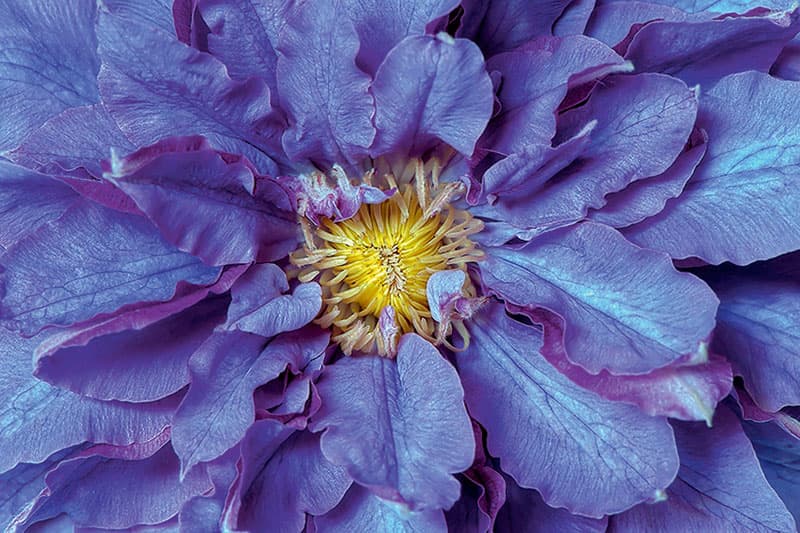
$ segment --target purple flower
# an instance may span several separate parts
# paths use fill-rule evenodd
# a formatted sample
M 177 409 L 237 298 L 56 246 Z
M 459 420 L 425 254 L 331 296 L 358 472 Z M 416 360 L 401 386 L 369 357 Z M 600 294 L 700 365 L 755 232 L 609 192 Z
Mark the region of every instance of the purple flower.
M 242 0 L 51 1 L 3 3 L 0 140 L 0 423 L 0 518 L 9 531 L 56 528 L 282 531 L 795 531 L 800 498 L 800 351 L 796 343 L 800 317 L 800 138 L 798 123 L 800 11 L 778 0 L 763 6 L 744 3 L 476 0 L 257 2 Z

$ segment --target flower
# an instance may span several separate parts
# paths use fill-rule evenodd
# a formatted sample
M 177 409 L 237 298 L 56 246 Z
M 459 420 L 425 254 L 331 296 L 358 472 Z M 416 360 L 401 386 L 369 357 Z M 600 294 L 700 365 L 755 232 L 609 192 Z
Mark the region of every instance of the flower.
M 787 6 L 559 2 L 385 1 L 250 2 L 246 0 L 55 2 L 5 4 L 2 124 L 0 175 L 0 400 L 0 511 L 10 531 L 43 527 L 275 531 L 513 531 L 524 525 L 589 531 L 796 530 L 799 359 L 793 331 L 799 322 L 797 262 L 800 245 L 796 92 L 798 12 Z

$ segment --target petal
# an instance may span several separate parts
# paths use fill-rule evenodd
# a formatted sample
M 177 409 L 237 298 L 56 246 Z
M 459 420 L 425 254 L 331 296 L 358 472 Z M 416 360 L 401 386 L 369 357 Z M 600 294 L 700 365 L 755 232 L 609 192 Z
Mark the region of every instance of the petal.
M 478 43 L 488 56 L 515 48 L 538 36 L 552 35 L 552 27 L 571 0 L 556 0 L 544 2 L 531 3 L 525 0 L 509 0 L 501 2 L 485 2 L 481 0 L 467 0 L 462 2 L 464 13 L 458 35 L 467 37 Z
M 629 46 L 625 57 L 635 65 L 638 72 L 664 72 L 683 80 L 690 85 L 700 84 L 705 88 L 709 88 L 721 78 L 729 74 L 751 70 L 768 71 L 785 44 L 800 31 L 800 11 L 794 14 L 772 15 L 765 17 L 732 17 L 716 20 L 693 22 L 656 22 L 647 25 L 636 34 Z
M 573 0 L 566 8 L 553 26 L 553 34 L 558 36 L 579 35 L 584 33 L 589 19 L 595 7 L 595 0 Z
M 232 288 L 232 302 L 228 312 L 228 319 L 225 325 L 226 329 L 255 333 L 265 337 L 271 337 L 279 333 L 296 330 L 311 322 L 319 312 L 321 307 L 321 289 L 316 283 L 299 284 L 294 290 L 293 294 L 280 294 L 288 290 L 288 283 L 282 270 L 274 264 L 262 264 L 253 266 Z
M 282 105 L 289 118 L 289 127 L 282 136 L 283 146 L 290 159 L 297 161 L 307 159 L 324 168 L 335 164 L 357 163 L 364 156 L 375 135 L 372 119 L 374 108 L 373 97 L 367 92 L 371 77 L 357 68 L 355 61 L 359 48 L 358 36 L 351 22 L 338 14 L 338 3 L 333 0 L 322 0 L 312 3 L 297 5 L 289 14 L 278 41 L 277 81 Z
M 470 346 L 457 356 L 457 363 L 470 412 L 487 430 L 488 452 L 500 460 L 501 467 L 522 486 L 538 489 L 547 505 L 566 508 L 571 512 L 598 518 L 606 514 L 622 511 L 637 503 L 653 498 L 672 481 L 678 466 L 671 429 L 663 419 L 650 418 L 631 406 L 606 400 L 573 384 L 537 353 L 542 344 L 541 335 L 536 329 L 512 320 L 500 304 L 489 304 L 467 323 L 471 336 Z
M 263 454 L 264 443 L 247 441 L 243 453 L 243 476 L 247 475 L 247 470 L 252 472 L 250 481 L 246 486 L 240 485 L 237 497 L 242 497 L 242 505 L 238 513 L 237 529 L 255 531 L 267 524 L 275 531 L 301 531 L 305 525 L 306 513 L 313 515 L 322 515 L 334 508 L 342 499 L 352 483 L 351 479 L 343 468 L 332 464 L 322 454 L 319 443 L 319 435 L 304 431 L 296 431 L 282 442 L 274 452 L 268 455 Z M 262 424 L 270 421 L 263 421 L 256 424 Z
M 796 38 L 786 45 L 783 49 L 770 70 L 770 74 L 781 79 L 795 81 L 800 81 L 800 39 Z
M 174 34 L 175 30 L 172 7 L 173 0 L 103 0 L 103 6 L 115 15 L 122 16 L 133 19 L 140 23 L 156 27 L 168 34 Z
M 445 513 L 449 531 L 470 532 L 477 532 L 484 533 L 504 530 L 495 526 L 495 520 L 506 499 L 506 482 L 501 474 L 489 466 L 480 465 L 472 467 L 462 478 L 462 491 L 460 499 Z
M 564 509 L 558 509 L 548 506 L 537 491 L 520 488 L 513 480 L 508 480 L 506 484 L 506 502 L 499 512 L 496 524 L 496 531 L 517 531 L 525 523 L 527 533 L 544 533 L 557 531 L 565 533 L 605 533 L 608 525 L 608 517 L 597 519 L 584 517 L 572 514 Z
M 313 518 L 318 533 L 348 533 L 356 531 L 390 531 L 394 533 L 414 533 L 418 532 L 433 533 L 447 533 L 447 525 L 442 511 L 434 510 L 414 512 L 398 509 L 390 503 L 380 499 L 361 486 L 353 484 L 342 502 L 332 511 L 322 516 Z
M 76 525 L 114 529 L 125 529 L 140 524 L 158 524 L 177 514 L 183 504 L 191 498 L 211 488 L 207 475 L 199 470 L 180 482 L 178 474 L 178 460 L 168 443 L 155 451 L 149 450 L 141 452 L 133 446 L 116 448 L 101 446 L 88 449 L 75 458 L 63 462 L 46 476 L 47 488 L 25 514 L 26 520 L 19 525 L 24 529 L 27 524 L 67 513 Z
M 299 371 L 313 358 L 320 356 L 327 347 L 328 333 L 315 328 L 282 335 L 268 341 L 261 336 L 240 332 L 216 332 L 197 351 L 190 360 L 191 386 L 175 416 L 172 437 L 174 448 L 181 460 L 182 476 L 190 471 L 195 464 L 215 459 L 239 442 L 255 418 L 253 395 L 255 389 L 280 375 L 289 366 Z
M 652 416 L 665 416 L 689 421 L 702 420 L 711 424 L 715 407 L 731 390 L 733 378 L 731 366 L 724 357 L 714 354 L 695 364 L 672 365 L 638 376 L 616 376 L 604 370 L 595 376 L 568 361 L 564 349 L 563 320 L 544 311 L 532 315 L 533 320 L 544 325 L 544 345 L 541 353 L 563 374 L 582 387 L 592 391 L 607 399 L 636 405 L 645 413 Z
M 570 80 L 582 82 L 597 78 L 623 67 L 623 59 L 601 42 L 582 36 L 563 37 L 545 37 L 539 38 L 516 50 L 494 56 L 487 63 L 487 71 L 500 73 L 502 80 L 498 93 L 501 107 L 497 115 L 492 118 L 489 136 L 485 142 L 486 148 L 506 154 L 521 152 L 531 146 L 549 146 L 556 131 L 556 111 L 566 94 Z M 585 72 L 591 68 L 591 74 Z
M 686 148 L 666 171 L 657 176 L 634 182 L 623 190 L 606 196 L 606 205 L 589 213 L 591 219 L 613 227 L 620 228 L 632 225 L 663 210 L 668 200 L 678 197 L 706 153 L 708 137 L 703 130 L 695 130 L 690 138 Z
M 95 2 L 91 0 L 78 0 L 69 4 L 55 0 L 21 3 L 14 0 L 4 0 L 0 8 L 4 14 L 0 38 L 0 49 L 4 50 L 0 69 L 0 91 L 4 96 L 0 102 L 0 114 L 4 118 L 0 124 L 0 151 L 5 151 L 18 145 L 28 134 L 47 120 L 68 108 L 96 103 L 99 99 L 95 77 L 99 68 L 94 31 Z
M 45 382 L 35 379 L 31 374 L 31 359 L 34 348 L 40 339 L 23 339 L 0 327 L 0 415 L 0 425 L 3 429 L 3 437 L 0 441 L 0 472 L 5 472 L 19 463 L 39 463 L 57 451 L 87 441 L 122 445 L 149 440 L 170 424 L 179 398 L 173 397 L 157 402 L 145 404 L 134 404 L 119 402 L 103 402 L 82 397 L 71 392 L 53 387 Z
M 135 149 L 101 104 L 70 108 L 50 119 L 24 139 L 21 145 L 9 154 L 9 158 L 20 164 L 46 172 L 57 174 L 64 170 L 71 170 L 82 167 L 97 177 L 103 176 L 99 161 L 109 158 L 112 149 L 117 149 L 124 153 Z
M 669 5 L 691 14 L 710 14 L 741 13 L 760 6 L 775 10 L 786 9 L 791 8 L 794 4 L 793 0 L 759 0 L 755 1 L 749 0 L 649 0 L 655 3 Z
M 636 244 L 666 251 L 674 258 L 697 257 L 714 264 L 730 261 L 736 264 L 747 264 L 759 259 L 766 259 L 800 248 L 800 226 L 796 222 L 796 215 L 800 210 L 800 199 L 793 176 L 800 164 L 800 132 L 796 127 L 800 112 L 795 105 L 797 83 L 777 80 L 765 74 L 750 72 L 726 77 L 703 99 L 697 126 L 707 130 L 709 137 L 708 152 L 679 198 L 670 202 L 662 212 L 626 230 L 625 235 Z
M 287 196 L 281 187 L 272 180 L 256 181 L 250 169 L 241 162 L 228 163 L 215 151 L 206 149 L 176 153 L 163 153 L 140 165 L 134 172 L 117 174 L 113 178 L 113 182 L 134 200 L 161 231 L 167 239 L 181 249 L 199 257 L 206 263 L 212 265 L 237 264 L 273 260 L 283 257 L 296 247 L 299 230 Z M 122 166 L 139 157 L 136 153 L 121 161 Z
M 203 531 L 211 527 L 218 527 L 222 519 L 228 491 L 237 476 L 237 464 L 240 454 L 239 447 L 235 447 L 215 461 L 209 462 L 206 466 L 207 473 L 214 487 L 213 492 L 193 497 L 183 505 L 180 512 L 179 519 L 180 526 L 186 531 Z
M 195 134 L 206 135 L 216 148 L 232 153 L 243 154 L 257 165 L 262 172 L 275 173 L 276 167 L 269 155 L 278 152 L 276 118 L 270 105 L 268 88 L 262 81 L 254 78 L 243 82 L 235 82 L 230 79 L 223 64 L 211 56 L 191 48 L 176 40 L 173 36 L 125 17 L 100 12 L 98 26 L 99 53 L 103 61 L 98 80 L 103 102 L 124 133 L 138 146 L 148 145 L 164 137 Z M 160 50 L 155 56 L 152 50 Z
M 634 247 L 609 227 L 591 223 L 583 224 L 551 232 L 537 238 L 522 249 L 486 248 L 487 259 L 479 264 L 484 284 L 503 298 L 514 304 L 528 308 L 539 306 L 559 314 L 566 321 L 565 346 L 569 359 L 595 375 L 604 369 L 617 374 L 643 374 L 682 359 L 690 359 L 707 348 L 705 342 L 714 326 L 714 317 L 718 302 L 712 291 L 700 280 L 689 274 L 677 272 L 666 255 Z
M 712 428 L 705 428 L 697 423 L 673 423 L 681 461 L 681 467 L 676 480 L 666 491 L 666 499 L 656 504 L 639 506 L 626 513 L 610 518 L 610 525 L 613 530 L 622 532 L 659 531 L 792 531 L 796 529 L 793 518 L 764 477 L 752 447 L 735 416 L 729 410 L 719 409 Z
M 428 24 L 439 17 L 446 15 L 458 6 L 458 0 L 346 0 L 340 3 L 340 9 L 346 12 L 349 19 L 353 22 L 361 44 L 357 58 L 357 63 L 361 69 L 373 76 L 389 51 L 407 36 L 424 34 Z
M 200 285 L 214 283 L 220 269 L 205 266 L 197 259 L 169 246 L 145 219 L 134 215 L 115 212 L 84 201 L 71 206 L 60 218 L 42 226 L 9 248 L 0 259 L 0 263 L 5 270 L 0 276 L 0 293 L 4 294 L 0 310 L 0 316 L 7 325 L 30 335 L 49 325 L 66 326 L 101 314 L 113 312 L 125 305 L 146 301 L 165 301 L 172 297 L 179 281 Z
M 471 426 L 462 400 L 463 394 L 455 371 L 433 346 L 416 335 L 406 335 L 400 341 L 396 360 L 376 356 L 346 357 L 326 368 L 317 386 L 323 404 L 309 427 L 314 431 L 326 431 L 322 438 L 322 451 L 335 464 L 343 465 L 354 479 L 385 499 L 403 504 L 412 510 L 446 508 L 458 499 L 459 483 L 449 474 L 465 470 L 473 462 L 474 442 Z
M 617 2 L 601 2 L 595 9 L 586 29 L 586 34 L 603 42 L 610 46 L 616 46 L 633 32 L 637 31 L 639 26 L 655 20 L 682 21 L 687 18 L 687 14 L 683 11 L 670 5 L 661 5 L 657 3 L 633 1 Z
M 800 405 L 800 348 L 797 336 L 800 319 L 800 267 L 795 265 L 795 272 L 793 276 L 786 272 L 774 272 L 767 268 L 760 272 L 736 276 L 728 272 L 721 272 L 709 280 L 720 299 L 717 328 L 713 347 L 732 362 L 737 375 L 743 376 L 745 387 L 752 396 L 758 406 L 771 412 L 776 412 L 785 406 Z M 798 258 L 796 253 L 793 257 L 796 262 Z
M 66 210 L 79 201 L 78 196 L 71 188 L 54 178 L 40 174 L 19 166 L 0 160 L 0 247 L 7 248 L 41 226 L 60 217 Z
M 401 154 L 418 155 L 435 144 L 436 140 L 441 140 L 465 155 L 472 155 L 477 140 L 490 118 L 494 101 L 492 83 L 485 69 L 481 52 L 475 44 L 464 39 L 452 39 L 444 33 L 436 37 L 420 36 L 406 38 L 389 53 L 377 72 L 372 87 L 376 107 L 375 120 L 377 135 L 369 153 L 375 156 L 396 152 Z

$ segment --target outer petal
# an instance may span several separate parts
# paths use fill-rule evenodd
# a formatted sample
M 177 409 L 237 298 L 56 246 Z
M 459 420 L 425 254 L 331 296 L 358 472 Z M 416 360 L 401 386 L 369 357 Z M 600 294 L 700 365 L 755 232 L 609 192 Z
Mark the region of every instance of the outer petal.
M 436 38 L 428 36 L 409 37 L 396 46 L 388 55 L 377 72 L 372 87 L 376 108 L 375 120 L 377 134 L 370 153 L 374 156 L 396 152 L 406 152 L 412 155 L 418 155 L 440 140 L 450 145 L 464 155 L 472 155 L 477 140 L 491 116 L 494 101 L 492 83 L 485 69 L 481 52 L 475 44 L 465 39 L 454 40 L 445 34 L 439 34 Z
M 43 225 L 8 249 L 0 260 L 0 264 L 5 270 L 0 276 L 0 293 L 3 297 L 0 307 L 0 317 L 10 326 L 30 335 L 49 325 L 65 326 L 105 313 L 114 312 L 124 305 L 144 301 L 163 301 L 172 298 L 177 283 L 181 281 L 200 285 L 213 283 L 220 270 L 203 265 L 195 258 L 179 251 L 166 243 L 146 220 L 138 216 L 115 212 L 86 202 L 80 202 L 67 210 L 61 218 Z
M 102 402 L 82 397 L 71 392 L 53 387 L 31 376 L 31 355 L 39 339 L 22 339 L 0 327 L 0 427 L 3 437 L 0 441 L 0 472 L 5 472 L 19 463 L 35 463 L 43 461 L 57 451 L 86 441 L 124 445 L 151 439 L 170 423 L 178 401 L 175 397 L 148 404 L 131 404 L 120 402 Z
M 343 465 L 354 479 L 385 499 L 405 504 L 414 511 L 449 507 L 458 499 L 459 483 L 449 474 L 465 470 L 473 462 L 474 442 L 471 426 L 462 401 L 463 393 L 454 369 L 430 343 L 415 335 L 406 335 L 400 341 L 396 360 L 373 356 L 347 357 L 326 369 L 318 385 L 322 406 L 309 427 L 314 431 L 327 430 L 322 437 L 322 451 L 333 463 Z
M 595 376 L 568 361 L 563 345 L 563 320 L 544 311 L 531 314 L 531 318 L 544 325 L 544 343 L 542 353 L 559 371 L 584 388 L 592 391 L 609 400 L 620 401 L 636 405 L 650 416 L 665 416 L 682 420 L 705 420 L 710 426 L 716 405 L 731 392 L 733 378 L 731 367 L 725 358 L 714 354 L 694 364 L 667 366 L 639 376 L 616 376 L 604 370 Z
M 774 413 L 786 406 L 800 405 L 800 348 L 797 337 L 800 326 L 800 264 L 796 264 L 794 277 L 785 272 L 771 272 L 768 268 L 757 274 L 741 276 L 725 272 L 711 279 L 712 286 L 720 297 L 720 306 L 714 343 L 715 349 L 730 359 L 737 374 L 744 377 L 745 386 L 759 407 Z
M 250 169 L 241 162 L 228 163 L 215 151 L 206 149 L 193 152 L 165 153 L 140 166 L 131 174 L 118 175 L 113 178 L 115 184 L 134 199 L 139 208 L 152 220 L 170 242 L 212 265 L 234 264 L 273 260 L 283 257 L 297 245 L 298 228 L 286 194 L 276 182 L 269 180 L 256 181 Z M 137 153 L 129 157 L 137 159 Z
M 149 443 L 137 446 L 121 447 L 98 446 L 84 451 L 77 457 L 63 462 L 46 476 L 47 487 L 29 510 L 17 519 L 24 530 L 26 525 L 64 513 L 68 514 L 76 525 L 115 529 L 124 529 L 141 524 L 158 524 L 177 514 L 184 503 L 194 496 L 211 489 L 208 478 L 204 472 L 197 471 L 183 481 L 179 481 L 178 460 L 169 444 L 164 440 L 154 447 Z
M 744 429 L 757 454 L 766 479 L 781 498 L 797 523 L 800 523 L 800 441 L 773 424 L 766 424 L 744 423 Z
M 742 13 L 760 6 L 775 10 L 787 9 L 791 8 L 794 4 L 792 0 L 759 0 L 755 1 L 749 0 L 650 0 L 655 3 L 669 5 L 691 14 L 713 14 Z
M 371 121 L 374 109 L 373 99 L 368 90 L 370 77 L 356 66 L 355 59 L 359 49 L 358 36 L 351 22 L 337 14 L 338 3 L 334 0 L 321 0 L 311 3 L 299 4 L 292 10 L 278 41 L 277 81 L 282 105 L 289 117 L 290 126 L 283 135 L 283 146 L 292 161 L 307 159 L 324 167 L 328 167 L 335 163 L 355 163 L 366 155 L 366 150 L 374 139 L 375 131 Z
M 101 13 L 98 27 L 99 51 L 103 62 L 98 79 L 103 102 L 124 133 L 137 145 L 148 145 L 162 138 L 178 135 L 199 134 L 207 136 L 215 147 L 230 153 L 244 154 L 263 171 L 274 173 L 277 167 L 267 154 L 277 153 L 277 123 L 269 103 L 269 90 L 261 80 L 253 79 L 243 82 L 234 82 L 228 76 L 223 64 L 211 56 L 191 48 L 159 30 L 142 25 L 129 18 Z M 159 50 L 159 54 L 153 55 L 152 50 Z
M 520 227 L 538 228 L 562 225 L 582 219 L 590 208 L 598 208 L 604 205 L 607 194 L 621 190 L 634 181 L 658 175 L 667 170 L 681 152 L 692 130 L 697 110 L 697 96 L 680 81 L 660 74 L 643 74 L 631 76 L 616 76 L 606 79 L 596 88 L 587 104 L 560 116 L 556 144 L 582 133 L 590 121 L 597 120 L 597 125 L 591 132 L 591 141 L 579 160 L 562 171 L 530 201 L 528 209 L 509 222 Z
M 51 117 L 68 108 L 95 103 L 99 98 L 95 79 L 99 66 L 96 54 L 96 41 L 94 33 L 95 3 L 91 0 L 78 0 L 69 4 L 55 0 L 45 0 L 37 2 L 20 2 L 13 0 L 4 0 L 0 5 L 4 20 L 0 32 L 0 47 L 3 51 L 0 66 L 0 93 L 4 95 L 0 104 L 0 115 L 4 118 L 0 124 L 0 151 L 5 151 L 18 145 L 26 135 Z
M 491 304 L 467 323 L 472 336 L 470 346 L 457 356 L 458 369 L 464 385 L 470 413 L 487 429 L 489 453 L 499 458 L 503 469 L 512 475 L 520 485 L 537 489 L 549 505 L 566 508 L 572 512 L 599 518 L 606 514 L 622 511 L 637 503 L 654 498 L 672 481 L 678 466 L 671 429 L 663 419 L 650 418 L 634 407 L 606 400 L 575 385 L 537 354 L 542 342 L 539 331 L 510 319 L 500 304 Z
M 70 108 L 50 119 L 26 138 L 21 145 L 8 155 L 11 159 L 21 164 L 55 174 L 83 167 L 98 178 L 103 174 L 99 162 L 110 157 L 112 148 L 126 152 L 132 151 L 134 147 L 122 132 L 101 104 L 94 105 Z
M 556 111 L 566 94 L 570 80 L 578 83 L 587 81 L 624 67 L 622 58 L 601 42 L 582 36 L 563 37 L 541 37 L 516 50 L 494 56 L 487 63 L 487 71 L 500 73 L 502 80 L 498 93 L 501 106 L 497 115 L 492 118 L 488 138 L 480 144 L 492 150 L 507 154 L 520 152 L 531 146 L 549 146 L 556 131 Z
M 447 526 L 443 512 L 439 510 L 422 511 L 410 513 L 380 499 L 361 486 L 354 484 L 350 489 L 341 503 L 332 511 L 323 516 L 313 517 L 317 533 L 350 533 L 356 531 L 390 531 L 394 533 L 447 533 Z
M 269 342 L 261 336 L 240 332 L 217 332 L 204 343 L 192 357 L 189 363 L 192 381 L 189 391 L 175 416 L 172 439 L 176 452 L 181 460 L 182 474 L 188 473 L 195 464 L 215 459 L 239 442 L 254 419 L 253 390 L 275 378 L 289 366 L 297 370 L 303 368 L 307 362 L 323 353 L 328 344 L 328 334 L 317 329 L 281 335 Z
M 604 369 L 614 373 L 643 374 L 682 359 L 690 359 L 705 348 L 705 342 L 714 326 L 714 316 L 718 302 L 712 291 L 700 280 L 689 274 L 676 272 L 667 256 L 633 246 L 608 227 L 592 223 L 583 224 L 545 234 L 521 249 L 487 248 L 487 260 L 480 264 L 483 281 L 492 291 L 513 304 L 529 308 L 544 307 L 562 316 L 566 321 L 565 344 L 568 358 L 594 374 Z
M 800 248 L 800 226 L 795 215 L 800 211 L 800 199 L 794 175 L 800 165 L 800 132 L 795 126 L 800 117 L 800 111 L 794 104 L 798 88 L 798 83 L 777 80 L 765 74 L 750 72 L 724 78 L 703 100 L 697 124 L 708 132 L 709 142 L 707 155 L 679 198 L 668 203 L 664 211 L 624 231 L 627 237 L 640 245 L 664 250 L 676 258 L 698 257 L 715 265 L 725 261 L 742 264 L 773 257 Z M 757 101 L 758 113 L 742 113 Z
M 527 533 L 544 533 L 557 531 L 561 533 L 605 533 L 608 525 L 608 517 L 603 517 L 599 519 L 589 518 L 571 514 L 564 509 L 556 509 L 549 506 L 544 502 L 538 492 L 522 488 L 509 479 L 506 483 L 506 502 L 498 514 L 495 531 L 523 531 Z
M 768 71 L 782 49 L 800 30 L 800 11 L 794 14 L 764 17 L 731 17 L 718 20 L 691 22 L 656 22 L 647 25 L 636 34 L 629 46 L 625 57 L 634 63 L 638 72 L 664 72 L 681 79 L 690 85 L 700 84 L 705 88 L 709 88 L 721 78 L 729 74 L 751 70 Z
M 618 49 L 621 42 L 632 38 L 631 34 L 638 30 L 640 26 L 655 20 L 684 21 L 688 15 L 683 11 L 670 5 L 661 5 L 656 3 L 635 1 L 615 2 L 602 2 L 595 8 L 586 28 L 586 34 Z M 627 42 L 623 48 L 627 48 Z
M 305 524 L 306 514 L 319 515 L 327 513 L 341 501 L 353 481 L 343 468 L 332 464 L 322 454 L 319 443 L 319 436 L 307 431 L 297 431 L 283 441 L 273 454 L 265 455 L 260 448 L 253 449 L 254 442 L 248 441 L 243 453 L 243 469 L 250 471 L 251 482 L 239 488 L 242 505 L 238 513 L 237 529 L 256 531 L 268 524 L 270 529 L 277 531 L 301 531 Z
M 764 477 L 752 447 L 735 417 L 729 410 L 720 409 L 711 429 L 699 427 L 697 423 L 674 423 L 675 433 L 680 453 L 681 467 L 676 482 L 668 488 L 666 500 L 652 505 L 642 505 L 618 516 L 611 517 L 610 523 L 612 530 L 621 532 L 660 531 L 756 531 L 761 532 L 792 531 L 796 529 L 793 518 Z
M 133 19 L 140 23 L 158 28 L 162 31 L 168 34 L 175 34 L 172 5 L 174 0 L 103 0 L 103 6 L 114 14 Z M 191 2 L 197 0 L 188 0 Z

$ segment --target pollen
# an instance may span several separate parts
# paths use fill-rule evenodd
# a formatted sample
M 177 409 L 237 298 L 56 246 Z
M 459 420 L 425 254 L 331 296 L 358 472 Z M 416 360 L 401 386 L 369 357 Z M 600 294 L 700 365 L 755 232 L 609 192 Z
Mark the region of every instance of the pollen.
M 434 273 L 450 269 L 467 270 L 467 264 L 481 260 L 484 255 L 469 238 L 483 228 L 482 222 L 450 204 L 463 192 L 461 183 L 439 183 L 439 166 L 437 161 L 414 160 L 396 174 L 390 171 L 381 175 L 379 187 L 396 192 L 382 203 L 362 205 L 353 217 L 338 222 L 324 217 L 316 227 L 303 220 L 305 245 L 291 256 L 292 263 L 299 269 L 298 278 L 304 282 L 316 280 L 323 288 L 323 310 L 315 323 L 333 330 L 333 339 L 348 356 L 354 351 L 392 356 L 397 334 L 414 332 L 436 344 L 443 342 L 443 333 L 434 320 L 428 307 L 427 282 Z M 389 308 L 396 324 L 391 328 L 380 328 L 381 316 Z M 373 186 L 375 170 L 370 170 L 361 180 Z M 474 296 L 474 290 L 468 276 L 463 295 Z

